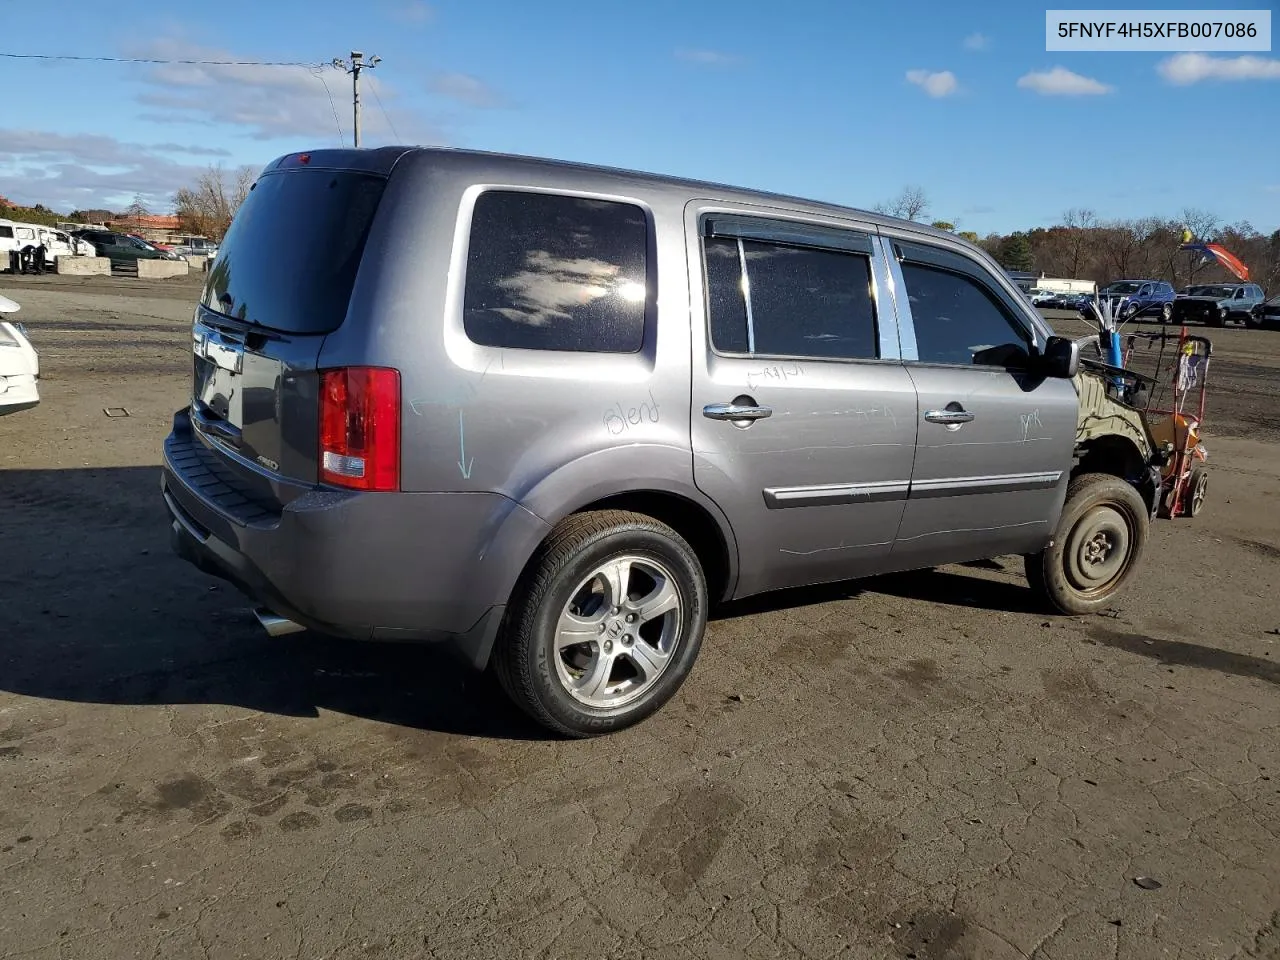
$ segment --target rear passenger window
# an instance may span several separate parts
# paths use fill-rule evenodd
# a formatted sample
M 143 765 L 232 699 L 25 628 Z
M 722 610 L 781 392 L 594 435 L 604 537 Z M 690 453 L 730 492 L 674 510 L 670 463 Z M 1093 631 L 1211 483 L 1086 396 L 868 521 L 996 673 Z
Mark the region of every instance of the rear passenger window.
M 12 227 L 6 226 L 0 226 L 0 238 L 13 238 L 14 235 Z
M 648 286 L 648 222 L 644 210 L 634 204 L 519 191 L 488 191 L 478 197 L 472 220 L 463 308 L 465 333 L 475 343 L 488 346 L 561 351 L 630 353 L 640 350 L 643 338 Z
M 1025 332 L 988 289 L 964 274 L 904 261 L 901 265 L 913 320 L 919 361 L 933 363 L 1016 367 L 1025 365 L 1029 356 L 1029 345 Z
M 863 254 L 742 239 L 711 237 L 704 241 L 711 340 L 718 352 L 826 359 L 875 359 L 878 355 L 878 338 L 869 257 Z

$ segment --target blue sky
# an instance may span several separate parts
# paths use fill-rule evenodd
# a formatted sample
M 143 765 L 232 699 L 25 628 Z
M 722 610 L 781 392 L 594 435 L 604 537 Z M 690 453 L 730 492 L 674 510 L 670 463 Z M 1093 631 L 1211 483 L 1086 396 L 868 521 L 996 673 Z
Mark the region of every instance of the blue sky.
M 1237 54 L 1045 53 L 1043 5 L 999 0 L 971 6 L 947 2 L 858 3 L 796 0 L 786 3 L 654 0 L 641 4 L 495 0 L 235 0 L 187 5 L 120 0 L 113 4 L 3 5 L 0 52 L 101 56 L 326 62 L 355 48 L 384 58 L 366 82 L 364 143 L 429 142 L 587 161 L 721 181 L 868 208 L 916 184 L 930 197 L 932 215 L 982 233 L 1051 224 L 1069 207 L 1090 207 L 1104 219 L 1208 210 L 1225 222 L 1248 220 L 1267 233 L 1280 227 L 1280 58 L 1266 52 L 1239 63 Z M 11 93 L 38 87 L 41 97 L 7 95 L 0 117 L 0 196 L 59 207 L 124 206 L 140 191 L 155 212 L 168 212 L 172 192 L 210 163 L 262 165 L 281 152 L 336 143 L 351 136 L 350 79 L 334 69 L 169 66 L 0 60 L 0 87 Z

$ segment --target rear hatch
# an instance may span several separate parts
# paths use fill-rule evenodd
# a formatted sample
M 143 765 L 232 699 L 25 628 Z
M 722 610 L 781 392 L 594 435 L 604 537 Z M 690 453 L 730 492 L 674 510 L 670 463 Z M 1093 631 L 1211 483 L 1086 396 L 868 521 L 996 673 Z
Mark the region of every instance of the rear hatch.
M 221 455 L 246 484 L 284 503 L 317 481 L 319 426 L 317 361 L 326 336 L 344 323 L 365 246 L 394 158 L 384 156 L 378 171 L 378 151 L 330 151 L 284 157 L 270 166 L 251 189 L 221 245 L 194 317 L 191 420 L 206 445 Z

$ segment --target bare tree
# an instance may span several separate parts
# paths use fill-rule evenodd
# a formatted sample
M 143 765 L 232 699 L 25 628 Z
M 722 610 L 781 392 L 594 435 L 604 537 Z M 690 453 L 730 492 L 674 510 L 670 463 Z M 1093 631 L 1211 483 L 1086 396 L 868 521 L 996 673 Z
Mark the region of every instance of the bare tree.
M 928 211 L 930 203 L 922 187 L 916 186 L 908 186 L 894 199 L 878 204 L 875 208 L 876 212 L 903 219 L 915 221 L 924 219 Z
M 1063 224 L 1067 229 L 1065 240 L 1067 260 L 1070 277 L 1080 277 L 1089 265 L 1088 260 L 1094 248 L 1098 223 L 1098 218 L 1093 210 L 1085 208 L 1073 208 L 1066 211 L 1063 216 Z
M 247 197 L 257 175 L 253 167 L 243 166 L 229 173 L 219 164 L 210 167 L 199 176 L 192 187 L 181 188 L 174 196 L 174 210 L 186 230 L 218 240 L 222 239 L 236 212 Z
M 150 212 L 147 207 L 140 193 L 135 193 L 133 200 L 125 212 L 125 216 L 136 226 L 143 217 L 149 216 Z

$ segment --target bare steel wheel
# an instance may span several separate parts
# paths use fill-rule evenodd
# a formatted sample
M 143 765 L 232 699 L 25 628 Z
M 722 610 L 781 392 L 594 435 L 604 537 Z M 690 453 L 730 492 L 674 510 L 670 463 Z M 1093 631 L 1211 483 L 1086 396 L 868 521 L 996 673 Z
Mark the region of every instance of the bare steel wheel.
M 603 708 L 623 706 L 641 697 L 660 678 L 681 638 L 681 599 L 670 572 L 657 560 L 634 555 L 624 555 L 609 560 L 586 577 L 560 615 L 555 642 L 557 675 L 567 691 L 576 699 L 589 706 Z
M 1149 513 L 1146 504 L 1135 488 L 1117 476 L 1093 473 L 1081 475 L 1071 481 L 1058 527 L 1051 542 L 1044 550 L 1025 558 L 1026 575 L 1033 590 L 1060 612 L 1075 615 L 1097 612 L 1106 606 L 1129 578 L 1141 559 L 1149 529 Z
M 1086 597 L 1109 591 L 1113 583 L 1126 571 L 1130 558 L 1130 535 L 1128 523 L 1123 513 L 1111 504 L 1101 503 L 1089 510 L 1070 531 L 1064 555 L 1066 575 L 1076 590 Z
M 705 576 L 697 555 L 677 532 L 654 518 L 626 511 L 608 510 L 576 514 L 559 523 L 531 560 L 511 601 L 493 656 L 493 666 L 506 693 L 534 719 L 558 733 L 578 737 L 604 733 L 637 723 L 661 707 L 681 686 L 696 660 L 705 628 L 708 602 Z

